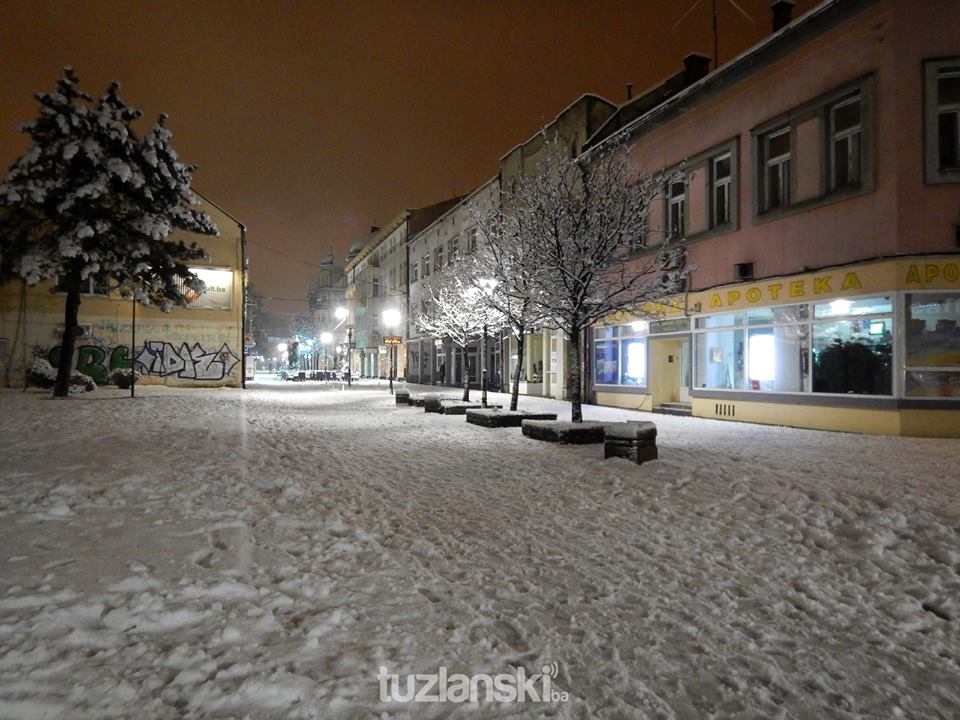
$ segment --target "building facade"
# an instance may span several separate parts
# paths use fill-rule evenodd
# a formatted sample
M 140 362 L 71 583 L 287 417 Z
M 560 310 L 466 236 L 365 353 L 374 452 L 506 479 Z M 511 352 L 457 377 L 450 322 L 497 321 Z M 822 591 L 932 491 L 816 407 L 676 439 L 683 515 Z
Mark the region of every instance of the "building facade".
M 81 299 L 78 334 L 74 356 L 74 369 L 91 377 L 99 384 L 108 384 L 112 370 L 128 368 L 133 364 L 142 377 L 140 383 L 180 386 L 243 386 L 243 325 L 245 228 L 241 223 L 210 201 L 202 200 L 199 207 L 210 215 L 221 232 L 218 237 L 182 238 L 188 241 L 196 240 L 210 257 L 204 261 L 197 261 L 190 267 L 206 283 L 207 291 L 185 307 L 166 313 L 157 308 L 137 305 L 134 322 L 132 301 L 93 283 Z M 57 292 L 54 282 L 46 281 L 30 287 L 19 281 L 0 287 L 0 366 L 3 386 L 23 386 L 27 370 L 37 358 L 49 360 L 55 368 L 59 362 L 60 341 L 63 331 L 65 294 Z
M 948 0 L 849 2 L 827 1 L 717 70 L 618 128 L 629 132 L 635 158 L 683 168 L 687 181 L 667 188 L 637 253 L 650 252 L 668 234 L 682 241 L 691 275 L 676 309 L 657 319 L 615 319 L 594 331 L 592 381 L 595 400 L 601 404 L 647 409 L 685 407 L 696 416 L 837 430 L 916 435 L 960 435 L 960 38 L 960 4 Z M 611 133 L 602 131 L 587 144 L 594 148 Z

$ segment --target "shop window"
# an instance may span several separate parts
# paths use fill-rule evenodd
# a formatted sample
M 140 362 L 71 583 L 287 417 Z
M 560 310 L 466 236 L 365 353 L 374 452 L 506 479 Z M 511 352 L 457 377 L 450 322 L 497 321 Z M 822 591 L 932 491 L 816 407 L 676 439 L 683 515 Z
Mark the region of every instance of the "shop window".
M 606 340 L 595 342 L 595 382 L 598 384 L 617 384 L 619 376 L 619 356 L 618 341 L 614 340 Z
M 633 338 L 620 341 L 620 352 L 621 356 L 620 369 L 620 384 L 625 385 L 645 386 L 647 382 L 646 339 L 640 338 Z
M 805 325 L 794 325 L 781 327 L 751 328 L 748 332 L 746 367 L 745 371 L 748 389 L 765 391 L 796 392 L 805 391 L 809 386 L 809 352 L 808 329 Z
M 893 306 L 892 297 L 875 297 L 873 298 L 863 298 L 849 299 L 839 298 L 826 303 L 816 304 L 814 310 L 814 317 L 818 319 L 832 317 L 873 315 L 880 314 L 892 314 Z
M 924 293 L 906 295 L 906 360 L 905 394 L 909 397 L 951 397 L 960 398 L 960 293 Z
M 745 331 L 741 329 L 734 330 L 712 331 L 695 334 L 695 345 L 696 369 L 695 382 L 698 387 L 710 389 L 746 389 L 744 378 L 745 360 Z
M 892 342 L 893 322 L 891 318 L 866 318 L 854 320 L 840 320 L 813 324 L 813 391 L 819 393 L 882 395 L 892 395 Z
M 960 182 L 960 58 L 944 59 L 924 63 L 925 101 L 926 178 L 928 182 Z
M 711 179 L 710 206 L 710 227 L 712 228 L 728 224 L 731 220 L 730 206 L 731 202 L 731 153 L 727 152 L 711 159 L 710 164 Z
M 606 326 L 594 330 L 594 375 L 596 383 L 602 385 L 625 385 L 642 387 L 647 385 L 647 337 L 640 334 L 644 331 L 628 326 Z

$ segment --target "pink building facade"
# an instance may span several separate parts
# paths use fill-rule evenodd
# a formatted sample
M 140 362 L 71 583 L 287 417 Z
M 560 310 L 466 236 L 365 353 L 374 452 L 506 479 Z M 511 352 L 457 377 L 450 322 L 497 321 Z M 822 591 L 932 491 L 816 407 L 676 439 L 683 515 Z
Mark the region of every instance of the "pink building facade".
M 683 247 L 690 278 L 675 315 L 596 328 L 593 340 L 592 392 L 598 403 L 757 422 L 875 433 L 960 436 L 960 4 L 952 0 L 833 0 L 785 25 L 759 44 L 628 122 L 616 115 L 587 144 L 594 148 L 619 128 L 628 131 L 634 156 L 651 169 L 682 167 L 687 181 L 670 187 L 653 213 L 650 236 L 637 240 L 636 253 L 647 253 L 669 235 Z

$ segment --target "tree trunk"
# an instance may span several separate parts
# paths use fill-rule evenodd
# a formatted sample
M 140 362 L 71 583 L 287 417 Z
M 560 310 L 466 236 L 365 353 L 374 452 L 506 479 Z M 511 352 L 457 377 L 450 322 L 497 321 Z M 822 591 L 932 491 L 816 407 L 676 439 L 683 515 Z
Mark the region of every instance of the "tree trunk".
M 579 327 L 573 328 L 568 338 L 571 346 L 570 363 L 571 420 L 571 422 L 578 423 L 582 422 L 581 364 L 581 348 L 580 344 L 581 336 L 581 331 Z
M 79 291 L 76 287 L 76 283 L 71 282 L 66 298 L 64 322 L 64 328 L 57 375 L 54 387 L 54 397 L 66 397 L 69 393 L 75 343 L 78 320 L 78 312 L 81 300 Z
M 519 386 L 520 378 L 524 360 L 525 336 L 525 329 L 522 325 L 516 335 L 517 341 L 517 355 L 518 359 L 516 367 L 513 374 L 512 381 L 510 411 L 516 411 L 518 404 Z M 507 353 L 508 357 L 509 360 L 509 353 Z
M 463 393 L 462 400 L 465 401 L 469 401 L 469 371 L 467 359 L 467 346 L 463 345 L 461 350 L 462 366 Z

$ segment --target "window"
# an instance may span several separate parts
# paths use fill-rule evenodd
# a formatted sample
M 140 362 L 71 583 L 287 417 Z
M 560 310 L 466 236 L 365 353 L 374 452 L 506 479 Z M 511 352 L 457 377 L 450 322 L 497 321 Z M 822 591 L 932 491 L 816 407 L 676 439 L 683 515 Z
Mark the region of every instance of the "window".
M 710 166 L 710 181 L 711 185 L 710 202 L 710 228 L 725 225 L 731 221 L 730 207 L 731 195 L 731 154 L 728 152 L 711 159 Z
M 926 177 L 928 182 L 960 182 L 960 57 L 946 60 L 929 61 L 924 64 L 925 82 L 925 128 L 926 150 Z
M 683 237 L 685 228 L 686 187 L 683 181 L 671 182 L 667 190 L 667 237 L 672 239 Z
M 477 249 L 477 228 L 471 228 L 467 233 L 467 252 L 473 254 Z
M 763 212 L 789 205 L 790 187 L 791 134 L 790 127 L 777 129 L 761 138 L 762 158 L 761 207 Z
M 644 388 L 647 384 L 647 338 L 644 330 L 634 330 L 631 325 L 602 327 L 594 330 L 594 375 L 596 384 L 638 386 Z
M 430 276 L 430 257 L 429 253 L 422 256 L 422 275 L 424 279 Z
M 410 283 L 418 281 L 418 276 L 419 264 L 415 262 L 410 266 Z
M 106 279 L 100 280 L 91 276 L 86 279 L 81 281 L 81 286 L 80 293 L 86 295 L 99 295 L 104 296 L 109 293 L 109 284 Z M 54 286 L 53 292 L 58 293 L 65 293 L 68 291 L 64 286 L 62 277 L 58 277 Z
M 434 249 L 434 266 L 438 272 L 444 265 L 444 249 L 442 243 Z
M 859 185 L 861 170 L 861 104 L 858 92 L 855 96 L 843 100 L 830 108 L 830 128 L 831 134 L 830 157 L 830 188 L 834 190 Z
M 459 253 L 459 237 L 453 237 L 448 242 L 448 262 L 452 264 L 455 260 Z
M 907 397 L 939 397 L 960 398 L 960 292 L 936 292 L 932 293 L 914 293 L 906 295 L 906 371 L 904 392 Z
M 379 331 L 379 314 L 375 312 L 371 314 L 371 325 L 372 329 L 375 333 Z
M 871 115 L 873 76 L 866 76 L 803 104 L 765 123 L 753 131 L 755 159 L 754 166 L 755 213 L 758 217 L 770 212 L 770 219 L 815 207 L 873 190 Z
M 380 293 L 380 277 L 373 277 L 372 282 L 372 297 L 379 297 Z

